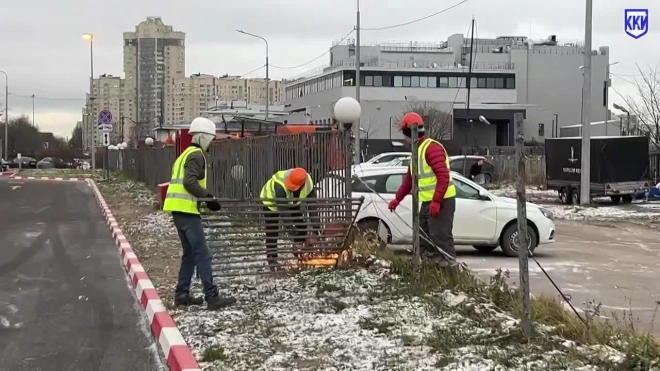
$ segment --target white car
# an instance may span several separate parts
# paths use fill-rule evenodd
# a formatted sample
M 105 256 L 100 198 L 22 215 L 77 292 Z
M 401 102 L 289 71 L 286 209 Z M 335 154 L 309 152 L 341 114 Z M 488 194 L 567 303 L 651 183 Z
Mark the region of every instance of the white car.
M 452 171 L 454 183 L 457 190 L 453 234 L 456 245 L 470 245 L 481 251 L 493 251 L 499 246 L 507 256 L 517 256 L 517 205 L 515 199 L 495 196 L 479 185 Z M 356 221 L 360 229 L 373 231 L 374 236 L 385 235 L 381 226 L 385 227 L 388 241 L 379 241 L 383 246 L 387 243 L 400 244 L 410 244 L 412 240 L 412 196 L 408 195 L 401 203 L 394 214 L 389 211 L 388 206 L 402 182 L 408 168 L 399 166 L 362 169 L 356 173 L 352 183 L 353 198 L 363 196 L 365 200 L 357 216 Z M 527 213 L 530 248 L 531 252 L 540 244 L 555 243 L 555 226 L 551 212 L 536 205 L 527 203 Z M 320 182 L 317 186 L 321 190 L 339 186 L 343 181 L 340 173 Z M 332 192 L 323 192 L 329 196 Z
M 367 161 L 360 164 L 361 165 L 371 165 L 384 164 L 401 157 L 410 157 L 410 152 L 386 152 L 375 156 Z

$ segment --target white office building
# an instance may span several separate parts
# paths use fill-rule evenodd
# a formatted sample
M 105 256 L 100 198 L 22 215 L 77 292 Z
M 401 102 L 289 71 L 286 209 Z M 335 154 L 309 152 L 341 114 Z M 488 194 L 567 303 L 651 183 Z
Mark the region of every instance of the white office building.
M 390 122 L 395 121 L 410 107 L 424 103 L 453 116 L 449 136 L 457 143 L 482 147 L 514 146 L 513 114 L 524 113 L 524 134 L 526 140 L 540 142 L 557 132 L 556 127 L 581 124 L 583 47 L 579 44 L 558 42 L 555 36 L 535 42 L 523 36 L 475 39 L 472 57 L 473 73 L 469 74 L 470 54 L 470 39 L 455 33 L 446 42 L 430 43 L 392 43 L 366 44 L 361 46 L 361 95 L 362 113 L 360 125 L 371 140 L 388 142 L 401 136 Z M 355 97 L 355 42 L 350 40 L 331 49 L 329 66 L 287 83 L 285 90 L 285 105 L 294 113 L 303 112 L 308 121 L 315 124 L 326 124 L 332 120 L 332 104 L 345 95 Z M 609 47 L 601 47 L 593 53 L 591 116 L 593 121 L 602 121 L 610 117 L 607 107 L 609 80 Z M 467 110 L 467 76 L 471 79 L 469 118 Z M 488 123 L 484 123 L 480 116 L 484 117 Z

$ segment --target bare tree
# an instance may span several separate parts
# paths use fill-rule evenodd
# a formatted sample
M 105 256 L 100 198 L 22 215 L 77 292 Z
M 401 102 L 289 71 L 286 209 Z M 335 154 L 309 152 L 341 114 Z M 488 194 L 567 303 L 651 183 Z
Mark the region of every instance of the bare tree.
M 636 94 L 633 96 L 623 96 L 617 92 L 618 95 L 621 96 L 630 115 L 636 117 L 637 123 L 637 128 L 642 132 L 647 133 L 654 143 L 660 143 L 660 66 L 648 67 L 645 72 L 638 64 L 637 66 L 640 75 L 634 78 L 634 83 L 636 87 Z
M 444 140 L 451 139 L 452 135 L 452 118 L 451 114 L 442 110 L 437 102 L 425 101 L 415 101 L 410 103 L 402 113 L 394 119 L 393 124 L 397 129 L 401 127 L 400 126 L 403 115 L 409 112 L 416 112 L 422 117 L 427 135 L 432 138 L 438 140 Z

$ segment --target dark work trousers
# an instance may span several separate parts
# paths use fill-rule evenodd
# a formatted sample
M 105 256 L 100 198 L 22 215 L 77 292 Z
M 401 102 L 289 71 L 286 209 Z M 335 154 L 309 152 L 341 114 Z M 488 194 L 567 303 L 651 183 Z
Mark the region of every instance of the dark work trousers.
M 455 210 L 456 205 L 454 197 L 444 199 L 441 205 L 439 216 L 431 216 L 429 210 L 431 202 L 423 202 L 420 211 L 420 227 L 426 234 L 433 244 L 455 259 L 456 255 L 452 230 Z M 424 250 L 429 253 L 435 255 L 439 254 L 436 248 L 422 239 L 420 244 Z M 440 254 L 443 258 L 448 260 L 446 256 Z
M 207 301 L 213 297 L 218 296 L 218 287 L 214 284 L 212 262 L 212 256 L 206 242 L 204 231 L 200 215 L 175 212 L 172 213 L 174 223 L 181 241 L 183 251 L 178 281 L 175 292 L 175 298 L 187 298 L 189 294 L 192 279 L 195 269 L 202 282 L 205 297 Z
M 284 230 L 288 231 L 293 238 L 295 243 L 301 243 L 305 242 L 305 231 L 303 214 L 299 208 L 291 208 L 285 211 L 276 212 L 269 210 L 271 209 L 264 208 L 265 231 L 266 237 L 265 241 L 267 252 L 267 257 L 270 262 L 275 260 L 278 256 L 277 244 L 280 234 L 279 223 L 281 218 L 284 225 Z

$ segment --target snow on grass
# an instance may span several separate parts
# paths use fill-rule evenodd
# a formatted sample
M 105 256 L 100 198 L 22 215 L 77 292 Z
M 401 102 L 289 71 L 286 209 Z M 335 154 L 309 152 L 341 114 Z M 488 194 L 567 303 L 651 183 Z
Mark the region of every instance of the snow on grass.
M 526 189 L 526 194 L 528 202 L 534 203 L 552 212 L 555 218 L 559 219 L 580 221 L 585 220 L 597 221 L 624 220 L 636 221 L 655 220 L 660 216 L 660 203 L 635 202 L 628 204 L 622 204 L 614 205 L 610 203 L 608 197 L 604 202 L 602 198 L 594 201 L 601 201 L 590 206 L 570 205 L 564 205 L 559 203 L 556 192 L 552 190 L 544 190 L 531 187 Z M 516 191 L 514 186 L 510 185 L 506 185 L 501 188 L 491 191 L 495 195 L 503 197 L 516 197 Z
M 517 320 L 496 310 L 492 305 L 479 304 L 464 295 L 455 295 L 448 291 L 416 296 L 408 286 L 386 268 L 387 262 L 380 261 L 369 269 L 314 271 L 279 277 L 253 277 L 250 283 L 244 279 L 226 284 L 221 292 L 239 298 L 236 305 L 223 311 L 213 312 L 196 307 L 171 311 L 181 332 L 200 360 L 203 370 L 504 370 L 578 370 L 584 363 L 569 357 L 569 351 L 558 344 L 555 350 L 521 344 Z

